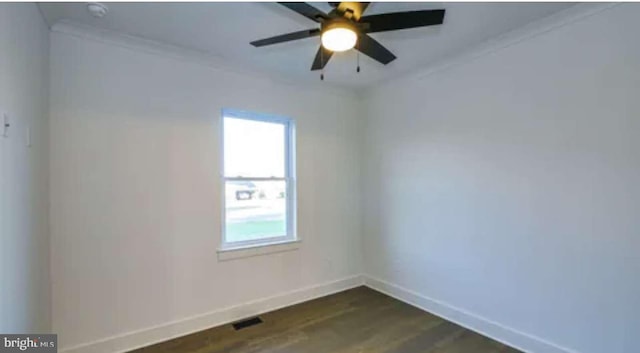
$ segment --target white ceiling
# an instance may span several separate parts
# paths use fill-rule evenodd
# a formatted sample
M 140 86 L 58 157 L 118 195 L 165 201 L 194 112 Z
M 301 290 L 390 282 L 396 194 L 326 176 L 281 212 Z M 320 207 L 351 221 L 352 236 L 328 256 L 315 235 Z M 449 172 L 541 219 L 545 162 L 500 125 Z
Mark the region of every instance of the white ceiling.
M 316 23 L 275 3 L 107 3 L 110 12 L 102 19 L 93 18 L 88 12 L 85 3 L 39 3 L 40 8 L 50 26 L 61 20 L 81 23 L 199 51 L 208 53 L 234 65 L 240 65 L 250 70 L 285 76 L 289 79 L 308 81 L 319 81 L 319 73 L 309 70 L 319 44 L 319 37 L 259 48 L 249 45 L 250 41 L 284 33 L 317 27 Z M 408 73 L 455 54 L 492 38 L 569 7 L 573 3 L 378 3 L 370 4 L 366 14 L 372 14 L 422 9 L 443 8 L 447 10 L 443 25 L 431 27 L 371 34 L 399 58 L 385 66 L 361 55 L 361 74 L 356 74 L 356 55 L 354 51 L 335 54 L 325 69 L 325 81 L 343 86 L 362 87 L 387 79 Z M 330 6 L 326 3 L 312 3 L 321 10 L 330 11 Z

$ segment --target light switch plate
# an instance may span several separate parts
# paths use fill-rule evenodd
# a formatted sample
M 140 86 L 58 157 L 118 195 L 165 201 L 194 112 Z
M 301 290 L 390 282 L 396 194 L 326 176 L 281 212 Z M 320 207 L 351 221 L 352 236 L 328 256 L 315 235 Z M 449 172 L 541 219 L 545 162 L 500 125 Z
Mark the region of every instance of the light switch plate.
M 9 114 L 0 110 L 0 114 L 2 115 L 1 124 L 2 122 L 2 128 L 1 126 L 2 132 L 2 136 L 6 138 L 9 137 L 10 121 Z

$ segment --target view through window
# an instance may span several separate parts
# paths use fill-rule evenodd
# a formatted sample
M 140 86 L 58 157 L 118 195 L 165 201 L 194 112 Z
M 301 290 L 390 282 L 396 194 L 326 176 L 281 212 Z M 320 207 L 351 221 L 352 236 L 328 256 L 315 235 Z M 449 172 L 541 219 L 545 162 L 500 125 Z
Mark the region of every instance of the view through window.
M 295 214 L 293 204 L 295 188 L 293 176 L 293 123 L 290 119 L 253 113 L 225 110 L 223 116 L 224 201 L 224 234 L 223 245 L 230 247 L 293 240 L 295 236 L 294 231 Z

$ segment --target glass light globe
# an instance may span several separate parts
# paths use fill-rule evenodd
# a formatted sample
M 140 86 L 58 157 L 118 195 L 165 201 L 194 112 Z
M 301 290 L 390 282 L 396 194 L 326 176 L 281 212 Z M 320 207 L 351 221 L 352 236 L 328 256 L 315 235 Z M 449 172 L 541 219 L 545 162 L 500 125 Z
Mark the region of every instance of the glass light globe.
M 356 43 L 357 39 L 357 35 L 352 29 L 343 27 L 338 27 L 329 29 L 322 33 L 321 40 L 323 47 L 331 51 L 336 52 L 340 52 L 348 50 L 354 47 Z

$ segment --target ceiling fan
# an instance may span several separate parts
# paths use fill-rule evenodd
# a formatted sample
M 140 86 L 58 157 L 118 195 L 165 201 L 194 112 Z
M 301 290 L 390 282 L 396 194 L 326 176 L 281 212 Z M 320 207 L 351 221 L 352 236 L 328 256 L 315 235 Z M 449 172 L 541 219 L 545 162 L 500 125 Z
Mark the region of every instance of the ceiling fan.
M 443 24 L 445 9 L 401 12 L 362 16 L 370 2 L 328 2 L 333 8 L 329 13 L 325 13 L 306 3 L 300 2 L 280 2 L 280 4 L 320 24 L 320 28 L 314 28 L 290 33 L 254 41 L 249 44 L 258 47 L 307 38 L 321 36 L 321 45 L 318 50 L 310 70 L 319 70 L 324 68 L 334 52 L 345 51 L 354 48 L 360 52 L 385 65 L 396 59 L 395 55 L 374 39 L 367 34 L 372 33 L 436 25 Z

